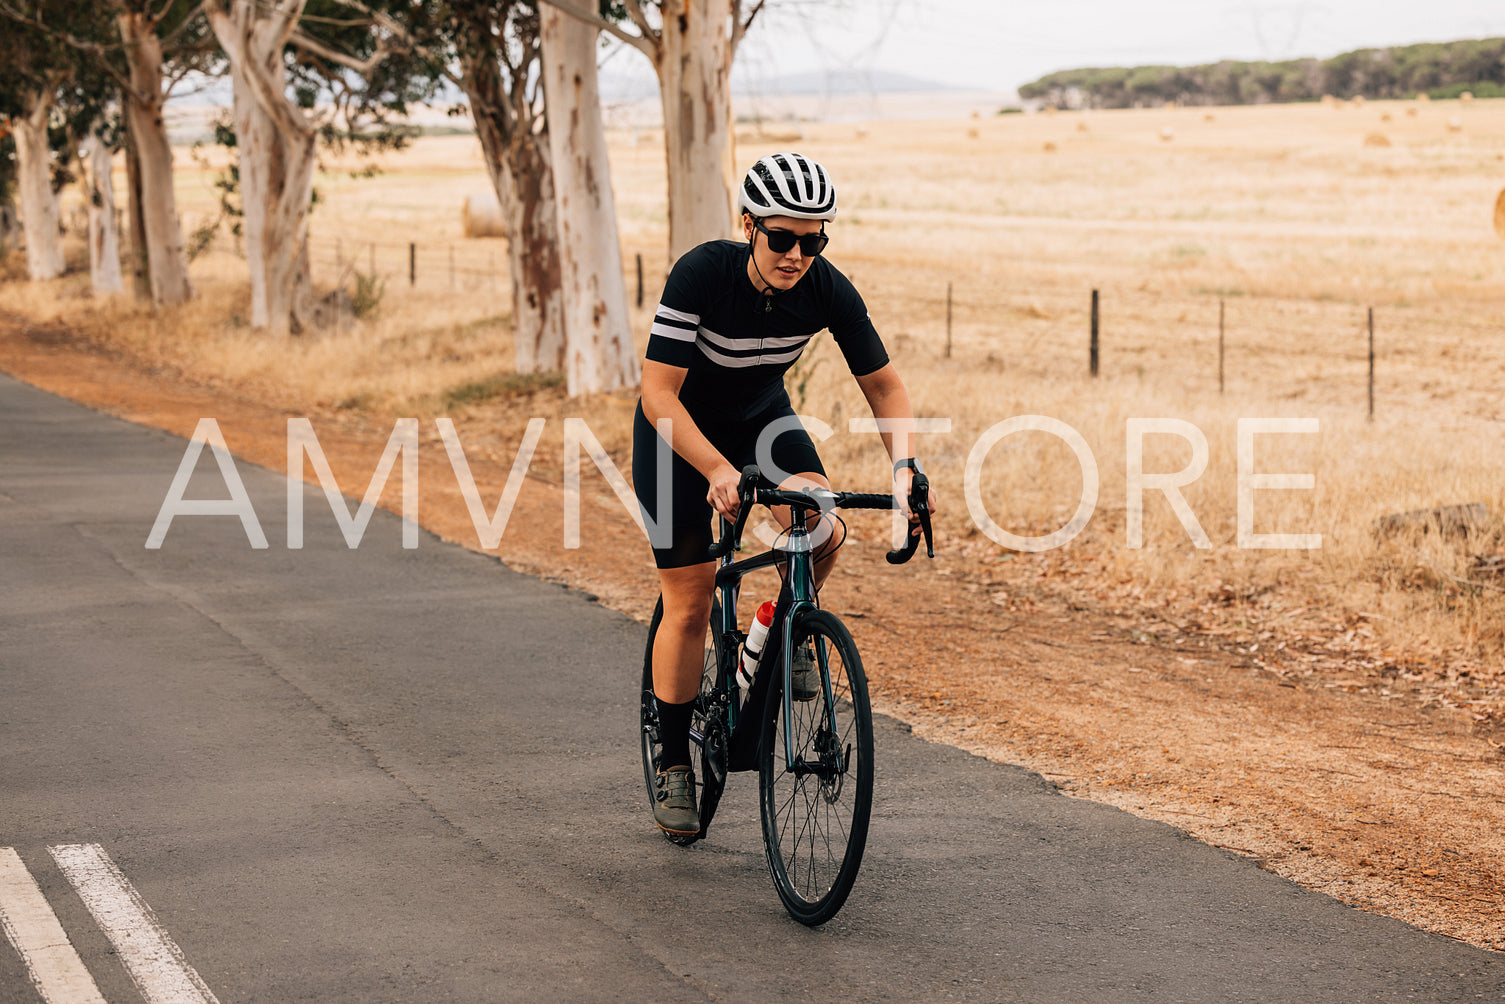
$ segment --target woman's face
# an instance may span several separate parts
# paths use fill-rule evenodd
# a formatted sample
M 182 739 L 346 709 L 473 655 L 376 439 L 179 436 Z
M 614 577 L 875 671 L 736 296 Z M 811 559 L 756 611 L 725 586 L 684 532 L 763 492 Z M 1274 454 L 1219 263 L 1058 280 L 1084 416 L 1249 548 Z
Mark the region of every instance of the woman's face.
M 814 259 L 803 254 L 797 240 L 787 252 L 777 253 L 769 248 L 767 235 L 756 228 L 758 220 L 745 213 L 742 218 L 745 237 L 752 242 L 752 253 L 748 268 L 749 279 L 759 290 L 769 287 L 782 291 L 790 289 L 801 279 Z M 824 225 L 821 220 L 807 220 L 781 216 L 771 216 L 760 220 L 764 229 L 770 231 L 786 231 L 797 236 L 819 233 Z

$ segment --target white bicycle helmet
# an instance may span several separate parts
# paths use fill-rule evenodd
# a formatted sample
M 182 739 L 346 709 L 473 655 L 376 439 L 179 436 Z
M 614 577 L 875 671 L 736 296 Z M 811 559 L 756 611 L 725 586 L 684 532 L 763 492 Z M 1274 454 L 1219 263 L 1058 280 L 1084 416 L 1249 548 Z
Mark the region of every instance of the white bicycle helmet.
M 816 161 L 799 153 L 783 152 L 768 155 L 760 159 L 748 172 L 740 191 L 739 204 L 742 210 L 756 217 L 783 216 L 799 219 L 830 220 L 836 216 L 836 193 L 826 170 Z

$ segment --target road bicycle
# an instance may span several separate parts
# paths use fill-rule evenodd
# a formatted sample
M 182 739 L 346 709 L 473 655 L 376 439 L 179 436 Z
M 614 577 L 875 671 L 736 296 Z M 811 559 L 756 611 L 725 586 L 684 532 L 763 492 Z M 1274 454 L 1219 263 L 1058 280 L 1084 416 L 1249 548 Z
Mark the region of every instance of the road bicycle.
M 819 543 L 808 522 L 819 514 L 825 527 L 846 530 L 836 510 L 896 508 L 895 498 L 887 494 L 835 492 L 824 488 L 762 489 L 757 466 L 742 470 L 736 521 L 721 520 L 721 534 L 708 556 L 719 560 L 702 681 L 692 714 L 691 742 L 698 754 L 700 832 L 690 836 L 664 834 L 672 842 L 687 846 L 706 837 L 729 772 L 758 771 L 761 823 L 768 868 L 783 905 L 793 918 L 812 927 L 826 922 L 840 910 L 855 882 L 865 847 L 873 789 L 873 729 L 865 676 L 854 638 L 836 615 L 819 607 L 814 575 Z M 743 577 L 764 568 L 778 568 L 782 581 L 772 619 L 751 686 L 744 695 L 735 678 L 748 636 L 738 628 L 737 602 Z M 651 623 L 643 664 L 640 729 L 644 777 L 652 805 L 661 749 L 652 683 L 652 644 L 663 613 L 661 597 Z M 736 562 L 743 529 L 753 504 L 790 507 L 790 523 L 770 551 Z M 909 505 L 918 518 L 928 556 L 934 557 L 926 477 L 915 472 Z M 921 536 L 910 532 L 903 547 L 887 553 L 889 563 L 902 564 L 914 555 Z M 803 693 L 791 686 L 798 663 Z

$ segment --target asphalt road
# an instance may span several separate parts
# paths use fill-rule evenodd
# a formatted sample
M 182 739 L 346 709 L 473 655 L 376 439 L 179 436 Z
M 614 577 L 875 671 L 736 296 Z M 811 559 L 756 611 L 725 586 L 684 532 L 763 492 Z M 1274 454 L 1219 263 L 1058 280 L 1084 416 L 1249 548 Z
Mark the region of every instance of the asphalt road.
M 0 896 L 11 942 L 28 923 L 15 875 L 29 875 L 105 1001 L 143 999 L 81 880 L 50 849 L 93 845 L 118 870 L 175 963 L 222 1001 L 765 1000 L 772 999 L 1060 1001 L 1437 1001 L 1505 999 L 1505 960 L 1313 894 L 1166 826 L 1057 793 L 1036 775 L 921 741 L 890 719 L 878 722 L 875 820 L 862 873 L 842 914 L 820 931 L 787 919 L 764 870 L 752 775 L 734 775 L 711 840 L 686 851 L 662 841 L 647 814 L 636 745 L 636 673 L 645 628 L 575 593 L 422 534 L 418 549 L 402 550 L 400 519 L 377 512 L 357 550 L 347 549 L 321 492 L 305 489 L 306 546 L 286 548 L 286 480 L 275 471 L 238 466 L 271 546 L 254 550 L 234 517 L 179 516 L 156 551 L 144 544 L 184 452 L 184 440 L 106 417 L 0 377 L 0 845 L 19 855 Z M 21 952 L 0 939 L 0 1002 L 42 1000 Z M 224 498 L 224 484 L 205 450 L 188 495 Z M 425 459 L 427 477 L 449 476 L 442 457 Z M 560 531 L 512 524 L 507 533 Z

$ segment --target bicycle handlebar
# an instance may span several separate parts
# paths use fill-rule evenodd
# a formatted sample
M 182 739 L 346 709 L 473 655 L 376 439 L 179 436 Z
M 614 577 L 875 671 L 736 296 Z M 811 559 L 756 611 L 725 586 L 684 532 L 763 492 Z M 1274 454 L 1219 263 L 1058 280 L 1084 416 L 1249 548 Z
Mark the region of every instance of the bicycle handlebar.
M 893 495 L 880 493 L 835 492 L 820 488 L 787 490 L 757 488 L 761 473 L 756 465 L 749 465 L 743 469 L 738 488 L 739 506 L 735 522 L 721 518 L 721 538 L 709 548 L 708 558 L 717 559 L 741 548 L 741 535 L 753 504 L 784 505 L 807 509 L 859 509 L 882 510 L 899 508 Z M 918 515 L 928 557 L 934 558 L 933 539 L 928 502 L 929 484 L 925 474 L 916 472 L 913 477 L 909 501 L 910 511 Z M 890 564 L 906 563 L 917 550 L 920 535 L 909 535 L 902 547 L 887 552 L 886 559 Z

